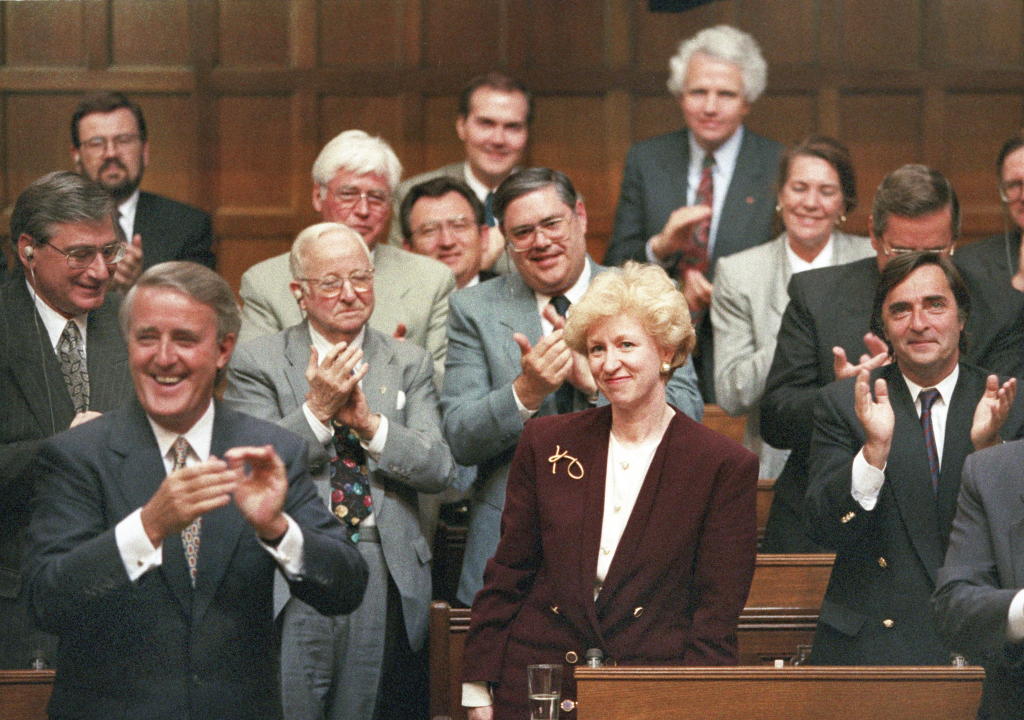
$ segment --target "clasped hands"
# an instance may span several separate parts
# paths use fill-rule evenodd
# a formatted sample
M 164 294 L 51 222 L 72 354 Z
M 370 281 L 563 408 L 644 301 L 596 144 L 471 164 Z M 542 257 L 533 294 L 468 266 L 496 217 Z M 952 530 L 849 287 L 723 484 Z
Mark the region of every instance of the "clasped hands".
M 142 508 L 141 520 L 150 542 L 157 548 L 168 535 L 181 531 L 197 517 L 228 504 L 233 500 L 243 516 L 262 540 L 273 541 L 284 535 L 288 526 L 283 510 L 288 484 L 285 466 L 271 445 L 257 447 L 247 446 L 232 448 L 225 453 L 223 460 L 212 455 L 209 460 L 174 471 L 167 475 L 155 493 Z
M 672 212 L 661 232 L 651 238 L 651 250 L 655 257 L 664 262 L 677 253 L 681 252 L 690 244 L 692 235 L 697 225 L 711 218 L 712 210 L 708 205 L 681 206 Z M 713 286 L 699 269 L 689 267 L 684 270 L 680 279 L 682 292 L 692 313 L 706 308 L 711 304 Z
M 522 373 L 512 383 L 519 400 L 528 408 L 537 410 L 546 397 L 567 381 L 587 396 L 592 396 L 598 391 L 585 356 L 571 350 L 565 342 L 564 335 L 565 318 L 559 316 L 552 306 L 547 305 L 542 314 L 555 329 L 532 346 L 526 336 L 520 333 L 513 333 L 513 339 L 520 348 Z
M 369 442 L 376 433 L 380 423 L 380 416 L 370 411 L 366 398 L 359 384 L 370 368 L 367 363 L 359 364 L 363 357 L 363 350 L 342 341 L 334 345 L 325 355 L 321 364 L 316 348 L 311 347 L 310 358 L 305 374 L 309 387 L 306 397 L 306 403 L 312 413 L 322 422 L 326 424 L 333 422 L 350 427 L 360 439 Z
M 891 447 L 895 418 L 890 402 L 887 382 L 879 377 L 874 382 L 874 398 L 871 392 L 868 368 L 863 368 L 858 372 L 854 391 L 855 409 L 858 420 L 865 432 L 864 455 L 866 462 L 880 469 L 885 467 Z M 969 436 L 976 451 L 997 444 L 1000 440 L 998 433 L 1005 421 L 1013 404 L 1017 388 L 1017 378 L 1011 378 L 1000 385 L 997 375 L 987 376 L 985 390 L 975 409 Z

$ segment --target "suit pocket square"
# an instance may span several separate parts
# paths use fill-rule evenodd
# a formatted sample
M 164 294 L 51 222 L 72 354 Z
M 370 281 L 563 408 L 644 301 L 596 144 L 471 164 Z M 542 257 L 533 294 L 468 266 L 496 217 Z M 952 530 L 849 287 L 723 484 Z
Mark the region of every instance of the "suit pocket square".
M 403 410 L 406 404 L 406 395 L 403 390 L 399 390 L 397 394 L 396 401 L 396 410 Z

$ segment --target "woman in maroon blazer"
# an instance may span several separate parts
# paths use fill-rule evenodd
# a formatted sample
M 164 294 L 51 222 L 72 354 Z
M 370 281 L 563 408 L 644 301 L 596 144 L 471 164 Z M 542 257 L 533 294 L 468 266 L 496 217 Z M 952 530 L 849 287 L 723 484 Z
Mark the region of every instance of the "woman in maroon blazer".
M 531 420 L 526 424 L 510 469 L 499 547 L 486 569 L 484 587 L 476 597 L 463 661 L 464 699 L 472 720 L 528 718 L 526 665 L 563 662 L 562 717 L 574 717 L 575 684 L 572 671 L 590 647 L 601 649 L 607 663 L 638 665 L 729 665 L 737 662 L 736 625 L 752 579 L 756 549 L 756 457 L 737 444 L 699 425 L 665 402 L 665 385 L 671 372 L 684 363 L 695 342 L 686 302 L 660 268 L 628 263 L 623 272 L 601 273 L 572 311 L 564 332 L 567 345 L 585 357 L 595 382 L 611 406 Z

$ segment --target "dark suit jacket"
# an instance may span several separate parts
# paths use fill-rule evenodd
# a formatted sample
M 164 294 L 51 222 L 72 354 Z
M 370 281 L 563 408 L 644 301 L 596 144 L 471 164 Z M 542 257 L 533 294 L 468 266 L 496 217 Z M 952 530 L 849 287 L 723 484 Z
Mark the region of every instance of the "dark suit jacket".
M 582 660 L 587 648 L 599 648 L 618 664 L 723 665 L 736 664 L 736 624 L 750 587 L 756 551 L 755 506 L 757 463 L 755 455 L 677 412 L 657 450 L 596 602 L 593 596 L 602 522 L 611 407 L 601 408 L 534 419 L 526 424 L 511 466 L 499 548 L 487 566 L 484 589 L 476 596 L 463 662 L 463 680 L 495 682 L 495 719 L 526 717 L 525 665 L 533 663 L 565 663 L 568 650 Z M 563 698 L 576 698 L 571 664 L 563 670 Z M 552 461 L 562 451 L 570 457 Z
M 277 565 L 233 503 L 204 515 L 195 590 L 191 588 L 179 534 L 164 539 L 162 565 L 130 583 L 115 541 L 115 524 L 147 502 L 167 474 L 141 405 L 134 403 L 69 431 L 43 445 L 36 468 L 40 482 L 30 527 L 26 574 L 34 616 L 44 628 L 61 636 L 57 673 L 49 710 L 52 716 L 83 718 L 280 718 L 272 608 L 272 584 Z M 293 593 L 322 612 L 334 615 L 357 607 L 365 587 L 366 569 L 357 551 L 319 499 L 306 471 L 306 447 L 300 438 L 276 426 L 218 405 L 215 413 L 211 453 L 220 457 L 233 446 L 272 444 L 288 468 L 289 488 L 284 510 L 302 527 L 304 578 L 291 584 Z
M 820 543 L 835 549 L 837 557 L 823 603 L 811 659 L 817 664 L 862 665 L 904 665 L 949 664 L 949 651 L 940 639 L 928 608 L 938 569 L 942 563 L 956 504 L 964 458 L 973 450 L 969 435 L 975 408 L 984 391 L 986 372 L 961 362 L 960 373 L 948 410 L 938 493 L 933 493 L 923 433 L 913 399 L 895 363 L 878 369 L 871 376 L 886 379 L 895 420 L 892 446 L 885 471 L 885 480 L 874 510 L 867 511 L 851 497 L 851 463 L 866 439 L 854 409 L 854 377 L 839 381 L 823 389 L 814 411 L 814 428 L 810 451 L 810 477 L 804 513 L 810 534 Z M 1018 437 L 1021 425 L 1021 403 L 1017 403 L 1003 430 L 1003 437 Z
M 1008 720 L 1024 717 L 1024 644 L 1007 642 L 1006 629 L 1009 607 L 1013 598 L 1024 585 L 1024 443 L 1014 442 L 981 451 L 967 458 L 963 468 L 961 489 L 944 564 L 938 572 L 937 587 L 933 600 L 940 631 L 951 648 L 966 655 L 971 661 L 985 666 L 986 674 L 979 718 Z
M 149 192 L 140 192 L 132 234 L 141 234 L 143 246 L 143 269 L 162 262 L 176 260 L 192 261 L 214 269 L 215 257 L 212 250 L 213 238 L 211 219 L 207 213 L 194 207 Z
M 36 311 L 23 275 L 17 272 L 0 290 L 0 395 L 3 405 L 3 419 L 0 423 L 0 515 L 4 518 L 0 525 L 0 599 L 14 600 L 20 593 L 24 533 L 29 523 L 29 503 L 33 488 L 32 476 L 27 471 L 35 456 L 41 440 L 66 429 L 76 414 L 44 326 Z M 102 412 L 115 408 L 132 396 L 132 385 L 128 374 L 126 350 L 117 323 L 118 300 L 109 294 L 106 303 L 88 316 L 86 336 L 88 368 L 90 379 L 90 408 Z M 3 644 L 10 649 L 28 640 L 28 619 L 24 618 L 22 638 L 6 637 Z M 18 656 L 3 664 L 27 667 L 28 658 Z

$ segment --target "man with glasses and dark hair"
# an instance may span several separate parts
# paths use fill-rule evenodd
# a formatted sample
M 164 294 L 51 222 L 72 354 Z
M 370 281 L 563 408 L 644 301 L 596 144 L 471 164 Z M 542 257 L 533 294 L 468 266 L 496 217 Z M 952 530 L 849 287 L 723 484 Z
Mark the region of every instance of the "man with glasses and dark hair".
M 325 221 L 340 222 L 356 230 L 362 237 L 371 253 L 375 270 L 376 309 L 370 320 L 371 327 L 385 334 L 404 338 L 428 350 L 434 359 L 438 370 L 443 367 L 445 348 L 444 328 L 448 310 L 448 297 L 455 285 L 453 275 L 442 263 L 389 245 L 385 240 L 391 222 L 392 192 L 402 173 L 401 164 L 391 147 L 382 139 L 358 130 L 347 130 L 324 145 L 312 168 L 312 205 Z M 287 252 L 259 263 L 248 269 L 241 278 L 240 294 L 244 303 L 241 341 L 276 332 L 301 322 L 303 315 L 289 286 L 291 279 Z
M 458 463 L 478 466 L 478 477 L 473 491 L 466 549 L 457 597 L 468 606 L 482 585 L 484 566 L 497 547 L 509 463 L 525 422 L 529 417 L 573 411 L 600 401 L 585 358 L 570 351 L 561 335 L 565 316 L 586 290 L 595 274 L 607 270 L 595 264 L 586 254 L 587 213 L 569 178 L 554 169 L 532 168 L 513 174 L 498 187 L 493 207 L 517 271 L 452 295 L 448 331 L 449 347 L 442 396 L 445 436 Z M 678 409 L 699 420 L 704 409 L 690 362 L 673 374 L 668 386 L 668 398 Z
M 876 191 L 868 228 L 875 256 L 843 265 L 796 274 L 789 283 L 789 303 L 784 314 L 762 404 L 761 435 L 772 446 L 794 450 L 776 482 L 763 551 L 783 553 L 816 552 L 822 548 L 806 534 L 801 510 L 807 487 L 807 455 L 812 426 L 812 410 L 820 388 L 835 380 L 856 376 L 861 369 L 873 370 L 888 361 L 887 347 L 869 328 L 873 296 L 881 272 L 891 259 L 916 251 L 932 251 L 952 256 L 960 230 L 960 207 L 954 189 L 944 175 L 922 165 L 904 165 L 886 176 Z M 1001 332 L 982 311 L 973 312 L 967 323 L 968 357 L 983 369 L 1014 376 L 1013 368 L 1019 361 L 1020 345 L 1013 346 L 1014 333 Z M 977 308 L 987 305 L 987 289 L 976 284 L 968 272 L 965 277 Z
M 419 346 L 399 341 L 366 325 L 374 310 L 377 278 L 367 247 L 356 231 L 339 223 L 319 223 L 300 232 L 290 252 L 291 286 L 307 319 L 274 335 L 261 337 L 239 348 L 229 368 L 225 399 L 238 409 L 278 423 L 307 439 L 314 479 L 324 500 L 347 531 L 370 568 L 368 589 L 358 610 L 348 615 L 329 619 L 280 588 L 279 605 L 283 605 L 281 670 L 285 717 L 295 720 L 361 720 L 373 718 L 424 718 L 427 713 L 425 645 L 431 588 L 430 549 L 418 516 L 417 493 L 439 493 L 454 479 L 454 463 L 442 437 L 431 357 Z
M 149 158 L 147 126 L 141 108 L 122 93 L 110 92 L 86 98 L 77 107 L 71 118 L 71 157 L 77 171 L 101 185 L 112 195 L 117 206 L 117 221 L 129 243 L 126 257 L 118 264 L 113 282 L 115 288 L 127 289 L 144 269 L 167 260 L 188 260 L 214 269 L 215 257 L 212 251 L 213 236 L 210 216 L 197 208 L 139 189 Z
M 11 279 L 0 291 L 0 393 L 4 406 L 0 428 L 0 533 L 0 668 L 21 669 L 53 663 L 54 638 L 31 629 L 21 577 L 22 535 L 28 523 L 33 480 L 25 474 L 42 440 L 116 407 L 132 395 L 125 348 L 117 323 L 117 301 L 108 291 L 118 263 L 124 256 L 126 247 L 115 232 L 112 217 L 114 202 L 100 186 L 72 172 L 54 172 L 35 181 L 18 196 L 11 217 L 11 235 L 17 264 Z

